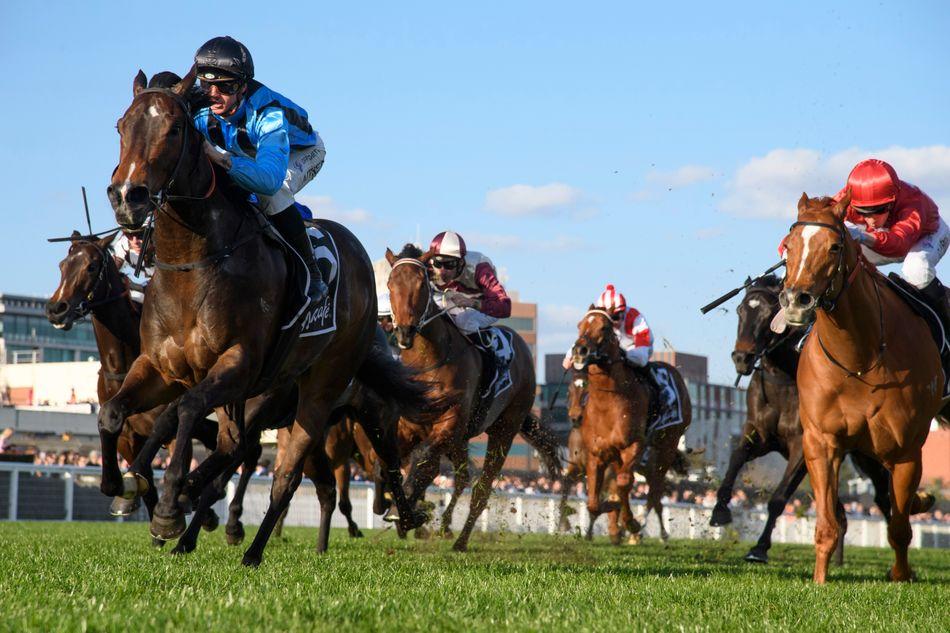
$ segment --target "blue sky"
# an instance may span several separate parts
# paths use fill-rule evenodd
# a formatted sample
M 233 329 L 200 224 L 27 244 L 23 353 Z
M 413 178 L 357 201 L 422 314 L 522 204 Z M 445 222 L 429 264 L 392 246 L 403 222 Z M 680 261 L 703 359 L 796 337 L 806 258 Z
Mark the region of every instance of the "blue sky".
M 4 228 L 0 233 L 0 292 L 44 294 L 54 289 L 63 248 L 44 241 L 83 224 L 79 186 L 87 185 L 96 229 L 114 225 L 104 191 L 119 153 L 114 123 L 128 105 L 135 71 L 187 70 L 195 48 L 211 36 L 231 33 L 252 49 L 260 80 L 304 106 L 327 144 L 327 165 L 302 194 L 320 213 L 343 220 L 360 236 L 373 259 L 409 240 L 453 227 L 504 270 L 509 288 L 541 306 L 540 351 L 563 351 L 572 339 L 577 318 L 608 281 L 618 286 L 674 348 L 710 356 L 712 379 L 727 382 L 733 377 L 729 356 L 735 331 L 734 312 L 701 316 L 697 307 L 778 259 L 775 250 L 802 189 L 823 195 L 842 185 L 853 162 L 871 153 L 891 160 L 903 178 L 924 186 L 945 209 L 950 205 L 950 43 L 950 11 L 940 2 L 876 3 L 649 3 L 483 3 L 464 8 L 454 3 L 321 4 L 262 10 L 260 3 L 183 4 L 167 3 L 44 3 L 41 7 L 0 4 L 0 102 L 6 124 L 0 151 Z

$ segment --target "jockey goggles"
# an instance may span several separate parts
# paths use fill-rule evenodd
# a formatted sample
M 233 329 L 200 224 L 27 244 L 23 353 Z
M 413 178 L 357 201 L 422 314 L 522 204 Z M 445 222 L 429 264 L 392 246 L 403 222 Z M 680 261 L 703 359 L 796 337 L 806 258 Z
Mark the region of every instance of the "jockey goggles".
M 446 269 L 453 270 L 458 269 L 461 263 L 461 259 L 450 257 L 446 257 L 444 258 L 433 258 L 431 261 L 433 267 L 437 269 Z
M 886 204 L 870 207 L 853 207 L 854 211 L 860 215 L 865 216 L 871 216 L 878 215 L 889 212 L 892 206 L 892 203 L 884 203 Z
M 220 81 L 213 81 L 199 80 L 201 88 L 207 92 L 210 92 L 212 86 L 216 86 L 220 94 L 228 96 L 232 95 L 238 92 L 244 84 L 242 80 L 234 79 L 236 80 Z

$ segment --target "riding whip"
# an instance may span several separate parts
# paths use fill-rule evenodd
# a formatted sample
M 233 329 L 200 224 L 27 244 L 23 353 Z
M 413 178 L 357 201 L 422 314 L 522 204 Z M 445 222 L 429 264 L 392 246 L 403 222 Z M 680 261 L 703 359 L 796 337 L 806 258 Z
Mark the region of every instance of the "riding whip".
M 153 226 L 151 221 L 148 221 L 143 232 L 142 242 L 140 248 L 139 256 L 135 266 L 134 275 L 136 277 L 140 277 L 144 266 L 148 247 L 150 243 Z
M 565 369 L 563 373 L 557 388 L 554 393 L 550 401 L 548 408 L 549 410 L 553 410 L 553 408 L 557 400 L 560 390 L 564 383 L 564 379 L 568 373 L 569 369 Z
M 741 286 L 728 292 L 717 299 L 701 308 L 701 313 L 706 314 L 717 307 L 729 300 L 744 290 L 750 287 L 763 277 L 771 273 L 786 264 L 784 259 L 769 268 L 760 275 L 753 279 L 751 279 Z
M 87 199 L 86 190 L 83 185 L 81 188 L 87 224 L 89 235 L 92 235 L 91 222 L 88 202 Z

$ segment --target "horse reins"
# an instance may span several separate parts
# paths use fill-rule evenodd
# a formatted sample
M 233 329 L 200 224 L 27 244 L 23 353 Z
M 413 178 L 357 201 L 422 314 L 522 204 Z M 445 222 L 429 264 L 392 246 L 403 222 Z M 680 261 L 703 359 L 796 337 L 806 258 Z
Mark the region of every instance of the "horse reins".
M 585 366 L 592 364 L 599 365 L 607 361 L 613 362 L 613 360 L 600 349 L 599 345 L 593 353 L 588 353 L 586 360 Z M 606 310 L 595 308 L 589 310 L 583 315 L 582 320 L 588 316 L 599 315 L 606 318 L 610 327 L 611 334 L 614 328 L 613 323 L 613 318 Z M 585 336 L 586 341 L 590 344 L 590 339 Z M 572 356 L 576 345 L 572 347 Z
M 109 254 L 94 241 L 82 239 L 73 240 L 73 244 L 90 244 L 101 258 L 101 264 L 92 288 L 84 299 L 80 300 L 71 310 L 75 315 L 76 320 L 84 318 L 95 308 L 111 303 L 129 295 L 129 289 L 124 289 L 119 294 L 111 295 L 112 285 L 111 279 L 106 281 Z M 95 296 L 104 280 L 107 284 L 106 297 L 95 301 Z
M 862 253 L 858 250 L 856 263 L 853 269 L 847 274 L 844 259 L 845 245 L 847 240 L 843 226 L 819 221 L 797 221 L 791 225 L 790 230 L 797 226 L 812 226 L 829 229 L 839 235 L 841 248 L 838 253 L 838 261 L 835 272 L 835 278 L 841 277 L 845 279 L 833 299 L 828 300 L 826 296 L 834 284 L 834 278 L 820 298 L 817 305 L 828 313 L 832 312 L 837 306 L 838 301 L 842 295 L 853 283 L 861 269 L 867 270 L 865 260 Z M 883 361 L 883 357 L 887 347 L 885 336 L 885 320 L 882 300 L 877 281 L 872 277 L 871 281 L 874 288 L 878 306 L 880 330 L 880 341 L 874 361 L 867 368 L 859 370 L 850 370 L 829 352 L 817 331 L 815 333 L 819 346 L 826 358 L 850 377 L 860 378 L 878 367 Z

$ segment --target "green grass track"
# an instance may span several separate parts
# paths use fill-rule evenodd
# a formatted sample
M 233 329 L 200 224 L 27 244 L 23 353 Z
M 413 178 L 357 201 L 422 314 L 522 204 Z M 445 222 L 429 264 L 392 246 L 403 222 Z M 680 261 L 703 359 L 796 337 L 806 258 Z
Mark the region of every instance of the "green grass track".
M 829 585 L 820 588 L 810 582 L 813 559 L 811 547 L 776 545 L 768 566 L 751 565 L 740 560 L 748 544 L 703 541 L 645 542 L 639 546 L 612 547 L 603 539 L 591 543 L 569 536 L 475 534 L 469 554 L 453 554 L 448 541 L 399 541 L 392 531 L 367 532 L 367 538 L 350 540 L 343 531 L 333 531 L 328 555 L 315 554 L 315 529 L 288 529 L 285 538 L 272 540 L 259 570 L 240 566 L 243 549 L 226 546 L 222 530 L 202 535 L 197 552 L 182 558 L 151 548 L 145 524 L 4 523 L 0 525 L 0 631 L 319 631 L 613 631 L 745 630 L 774 631 L 950 631 L 950 551 L 912 550 L 911 559 L 920 581 L 898 586 L 882 581 L 893 557 L 888 549 L 850 548 L 844 568 L 832 568 Z

